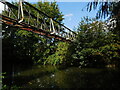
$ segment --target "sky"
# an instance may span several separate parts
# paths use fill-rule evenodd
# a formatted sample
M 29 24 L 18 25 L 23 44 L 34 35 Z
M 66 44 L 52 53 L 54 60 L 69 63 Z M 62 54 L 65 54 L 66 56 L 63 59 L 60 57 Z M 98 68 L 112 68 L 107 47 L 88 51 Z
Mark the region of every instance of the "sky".
M 73 30 L 75 26 L 76 27 L 77 27 L 79 22 L 80 22 L 82 17 L 88 16 L 92 18 L 94 18 L 96 15 L 97 10 L 92 10 L 94 11 L 89 12 L 86 10 L 86 6 L 88 2 L 57 2 L 57 3 L 59 7 L 61 13 L 62 11 L 62 15 L 63 14 L 65 19 L 64 19 L 63 23 L 66 24 L 64 25 Z M 3 11 L 3 7 L 4 7 L 0 2 L 0 13 L 1 11 L 2 9 Z M 11 1 L 9 0 L 7 0 L 9 1 Z M 68 0 L 64 0 L 66 1 Z M 12 1 L 14 0 L 11 0 Z
M 63 14 L 65 19 L 63 20 L 65 21 L 63 21 L 65 25 L 71 29 L 74 29 L 74 27 L 77 27 L 79 22 L 82 20 L 80 19 L 86 16 L 88 16 L 92 18 L 95 18 L 97 11 L 98 10 L 94 10 L 90 12 L 87 11 L 86 6 L 88 2 L 59 2 L 57 3 L 58 5 L 60 10 Z

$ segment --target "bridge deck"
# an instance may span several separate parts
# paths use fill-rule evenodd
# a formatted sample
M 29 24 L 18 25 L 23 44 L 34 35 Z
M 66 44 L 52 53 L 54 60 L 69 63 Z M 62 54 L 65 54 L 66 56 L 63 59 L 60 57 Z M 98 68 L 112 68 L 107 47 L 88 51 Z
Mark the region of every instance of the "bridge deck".
M 53 38 L 67 42 L 71 42 L 71 40 L 67 40 L 67 39 L 57 35 L 53 34 L 50 33 L 50 32 L 40 29 L 37 28 L 28 24 L 22 22 L 20 23 L 17 22 L 19 21 L 6 16 L 0 14 L 0 18 L 2 18 L 2 20 L 0 20 L 1 21 L 6 24 L 12 26 L 17 27 L 15 28 L 20 28 L 22 30 L 30 31 L 36 33 L 40 35 L 46 36 L 50 38 Z

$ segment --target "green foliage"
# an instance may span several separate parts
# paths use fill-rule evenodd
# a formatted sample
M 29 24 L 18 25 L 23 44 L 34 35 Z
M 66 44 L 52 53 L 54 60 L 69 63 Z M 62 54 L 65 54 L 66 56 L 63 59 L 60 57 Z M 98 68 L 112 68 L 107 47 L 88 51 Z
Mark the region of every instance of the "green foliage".
M 48 57 L 44 63 L 45 64 L 57 65 L 61 65 L 59 64 L 64 65 L 67 63 L 72 61 L 69 59 L 73 59 L 71 57 L 71 53 L 70 44 L 66 42 L 58 42 L 58 43 L 55 53 L 49 56 Z
M 45 13 L 55 20 L 61 23 L 62 23 L 63 18 L 64 20 L 62 13 L 63 12 L 60 12 L 59 8 L 56 2 L 38 2 L 37 5 L 35 5 L 37 8 Z
M 10 87 L 6 85 L 3 85 L 1 90 L 10 90 L 8 89 L 13 90 L 19 90 L 21 88 L 19 87 L 15 85 L 14 85 Z
M 50 54 L 54 52 L 55 44 L 51 45 L 54 40 L 46 38 L 45 36 L 41 36 L 24 30 L 20 30 L 16 28 L 7 26 L 4 23 L 2 29 L 4 30 L 3 37 L 3 58 L 6 64 L 7 61 L 8 63 L 8 59 L 12 59 L 12 61 L 10 62 L 22 63 L 26 64 L 28 61 L 29 65 L 31 63 L 42 63 L 48 56 Z M 60 12 L 58 6 L 56 2 L 39 2 L 36 4 L 32 4 L 41 11 L 45 13 L 49 16 L 53 18 L 59 22 L 62 23 L 63 17 L 62 13 Z M 32 14 L 34 14 L 36 16 L 38 12 L 37 12 L 31 8 L 25 5 L 26 9 L 27 9 L 31 10 Z M 41 14 L 39 17 L 44 20 L 46 17 Z M 30 24 L 34 24 L 35 23 L 33 19 L 31 19 L 30 22 Z M 25 21 L 29 18 L 25 17 L 24 21 Z M 5 12 L 2 13 L 5 15 L 7 15 L 7 13 Z M 12 3 L 17 6 L 18 4 L 16 3 Z M 14 14 L 18 15 L 17 14 L 16 11 Z M 23 9 L 25 9 L 24 6 Z M 11 16 L 12 18 L 12 15 Z M 10 52 L 7 52 L 8 51 Z
M 120 51 L 119 53 L 120 49 L 120 45 L 116 43 L 115 44 L 111 44 L 107 45 L 104 46 L 99 48 L 101 53 L 103 57 L 103 59 L 106 63 L 110 64 L 114 64 L 118 66 L 120 62 L 119 59 L 120 61 Z
M 110 62 L 113 64 L 115 64 L 114 61 L 115 60 L 119 62 L 120 55 L 119 54 L 119 44 L 117 44 L 118 38 L 117 40 L 117 35 L 116 35 L 109 31 L 107 27 L 105 26 L 105 22 L 97 21 L 94 19 L 84 18 L 80 23 L 78 27 L 78 35 L 76 39 L 76 44 L 75 53 L 73 54 L 73 58 L 79 62 L 80 66 L 96 67 L 101 66 L 105 66 L 105 64 L 110 64 Z
M 6 72 L 2 73 L 0 73 L 0 84 L 2 84 L 2 79 L 6 78 L 5 77 Z
M 119 28 L 120 24 L 120 14 L 119 16 L 120 10 L 120 1 L 112 2 L 110 2 L 106 0 L 106 2 L 100 2 L 100 0 L 96 0 L 98 1 L 90 2 L 88 3 L 87 8 L 88 11 L 92 11 L 91 10 L 99 8 L 96 15 L 97 18 L 100 18 L 105 17 L 103 18 L 109 17 L 109 19 L 113 19 L 109 21 L 112 22 L 111 25 L 113 22 L 114 21 L 115 21 L 113 25 L 111 26 L 114 26 L 114 28 L 112 28 L 112 32 L 118 35 L 119 37 L 120 35 L 120 26 Z
M 92 67 L 96 67 L 103 66 L 106 64 L 114 64 L 119 65 L 120 53 L 120 49 L 119 36 L 111 31 L 109 29 L 106 25 L 106 22 L 98 21 L 95 19 L 91 19 L 87 17 L 84 17 L 81 22 L 80 22 L 78 27 L 77 30 L 78 35 L 77 35 L 75 43 L 73 43 L 59 42 L 53 39 L 49 39 L 44 36 L 42 36 L 26 31 L 17 29 L 13 27 L 6 27 L 5 23 L 4 25 L 3 23 L 3 30 L 5 31 L 3 34 L 3 55 L 4 65 L 10 61 L 7 60 L 12 59 L 10 64 L 14 63 L 15 64 L 21 63 L 26 65 L 27 64 L 38 64 L 65 65 L 79 65 L 85 67 L 85 66 Z M 38 2 L 37 4 L 33 4 L 35 7 L 42 11 L 55 20 L 61 23 L 62 23 L 63 17 L 62 13 L 59 10 L 59 8 L 56 2 Z M 43 16 L 43 15 L 39 15 L 40 19 L 43 19 L 49 22 L 49 19 Z M 37 15 L 37 12 L 32 9 L 30 9 L 35 16 Z M 29 22 L 32 24 L 34 23 L 34 19 Z M 25 18 L 26 21 L 29 18 Z M 5 12 L 3 13 L 7 15 Z M 43 22 L 39 22 L 39 24 L 41 23 Z M 15 5 L 17 5 L 16 2 Z
M 10 90 L 8 89 L 13 90 L 19 90 L 20 87 L 19 87 L 15 85 L 14 85 L 10 87 L 1 83 L 3 82 L 1 80 L 0 82 L 2 85 L 2 89 L 0 90 Z M 2 73 L 1 74 L 0 79 L 4 79 L 6 74 L 6 72 Z

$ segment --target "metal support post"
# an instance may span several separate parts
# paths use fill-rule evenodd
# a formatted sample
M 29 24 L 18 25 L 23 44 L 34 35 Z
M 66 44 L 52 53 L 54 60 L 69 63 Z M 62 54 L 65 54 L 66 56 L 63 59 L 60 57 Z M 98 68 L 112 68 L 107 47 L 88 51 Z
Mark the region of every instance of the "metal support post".
M 18 13 L 18 19 L 20 19 L 18 22 L 19 23 L 21 23 L 23 21 L 24 17 L 23 11 L 22 0 L 19 0 L 19 4 Z M 20 18 L 20 11 L 21 12 L 21 20 Z
M 53 32 L 50 34 L 54 34 L 55 32 L 55 30 L 52 18 L 50 20 L 52 27 Z

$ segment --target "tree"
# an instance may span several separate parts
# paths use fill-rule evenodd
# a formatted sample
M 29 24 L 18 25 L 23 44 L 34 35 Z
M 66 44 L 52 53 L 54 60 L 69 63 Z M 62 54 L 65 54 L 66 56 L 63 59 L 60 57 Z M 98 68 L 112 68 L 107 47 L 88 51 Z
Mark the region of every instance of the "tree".
M 53 42 L 57 42 L 55 40 L 47 38 L 48 37 L 38 35 L 34 33 L 18 29 L 8 25 L 7 26 L 4 22 L 2 25 L 2 29 L 4 33 L 2 34 L 3 36 L 3 41 L 2 45 L 3 53 L 3 72 L 7 72 L 6 76 L 7 75 L 12 75 L 13 66 L 14 68 L 18 68 L 22 66 L 21 65 L 26 67 L 37 63 L 42 64 L 45 60 L 48 54 L 47 51 L 50 50 L 50 53 L 53 53 L 56 46 L 54 45 L 57 45 Z M 43 11 L 47 11 L 47 8 L 50 13 L 44 12 L 47 13 L 49 16 L 50 14 L 53 18 L 62 23 L 63 18 L 61 17 L 63 16 L 61 12 L 59 10 L 58 6 L 55 2 L 51 3 L 42 2 L 41 4 L 40 2 L 36 4 L 33 5 L 36 6 L 42 6 L 42 9 L 39 7 L 37 8 L 40 9 Z M 7 16 L 7 13 L 5 12 L 3 12 L 1 13 Z M 31 23 L 34 23 L 34 21 L 35 20 L 31 19 Z M 50 44 L 51 46 L 55 46 L 54 48 L 50 48 Z M 15 4 L 14 2 L 13 4 L 17 6 L 16 2 Z M 16 13 L 16 17 L 17 15 L 16 11 L 12 11 Z M 28 8 L 32 10 L 34 9 Z M 46 5 L 47 3 L 48 5 L 48 6 Z M 11 17 L 13 17 L 12 14 Z M 32 11 L 35 12 L 37 11 Z M 35 14 L 37 13 L 32 13 Z M 26 19 L 25 17 L 25 19 L 24 22 Z M 52 14 L 53 13 L 55 14 Z
M 65 66 L 69 65 L 67 66 L 72 65 L 73 58 L 71 56 L 73 52 L 73 48 L 74 49 L 72 45 L 73 44 L 71 44 L 67 42 L 58 42 L 57 47 L 54 53 L 48 56 L 48 57 L 44 63 L 45 64 L 58 65 L 67 65 Z
M 87 8 L 88 11 L 92 11 L 90 10 L 95 9 L 98 7 L 99 7 L 99 9 L 96 16 L 97 18 L 101 18 L 104 17 L 104 18 L 109 16 L 109 19 L 113 19 L 111 21 L 115 20 L 117 22 L 113 25 L 116 25 L 115 29 L 114 27 L 112 31 L 116 34 L 118 34 L 119 37 L 120 35 L 120 29 L 119 31 L 120 27 L 119 29 L 120 23 L 120 1 L 110 2 L 106 0 L 106 2 L 100 2 L 100 0 L 96 0 L 98 1 L 94 0 L 96 1 L 88 3 Z
M 115 52 L 118 58 L 116 59 L 119 60 L 120 56 L 118 51 L 119 49 L 119 45 L 116 49 L 116 50 L 111 48 L 108 49 L 103 47 L 109 47 L 107 46 L 111 47 L 111 43 L 113 47 L 114 49 L 115 47 L 113 46 L 116 46 L 116 37 L 117 39 L 116 35 L 109 31 L 107 27 L 105 22 L 94 20 L 96 19 L 83 18 L 83 20 L 79 23 L 78 30 L 78 34 L 76 40 L 76 48 L 74 49 L 77 51 L 73 54 L 73 58 L 78 62 L 79 62 L 79 65 L 82 66 L 92 67 L 105 66 L 105 64 L 109 64 L 109 60 L 112 64 L 113 60 L 113 59 L 109 57 L 113 57 L 113 55 L 105 55 L 111 51 L 113 52 L 111 53 L 115 55 Z M 109 58 L 106 61 L 105 57 Z M 105 53 L 103 53 L 105 49 L 105 51 L 107 52 Z M 100 49 L 103 48 L 104 48 L 104 49 Z
M 41 11 L 48 15 L 53 19 L 59 22 L 60 23 L 62 23 L 63 19 L 64 19 L 63 16 L 62 12 L 60 12 L 59 8 L 56 2 L 50 2 L 52 3 L 48 2 L 38 2 L 35 6 Z

